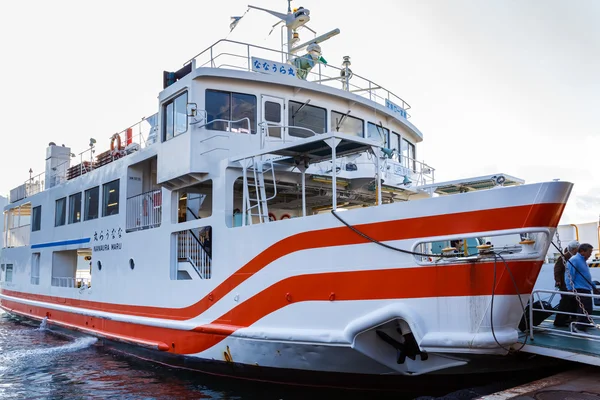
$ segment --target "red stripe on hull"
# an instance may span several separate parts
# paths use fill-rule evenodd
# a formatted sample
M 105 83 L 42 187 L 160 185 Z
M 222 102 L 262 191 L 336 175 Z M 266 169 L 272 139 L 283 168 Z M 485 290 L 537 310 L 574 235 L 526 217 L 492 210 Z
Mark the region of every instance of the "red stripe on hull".
M 57 304 L 63 304 L 75 307 L 121 314 L 171 320 L 187 320 L 200 315 L 242 283 L 274 261 L 291 253 L 308 249 L 367 243 L 369 242 L 346 227 L 338 227 L 300 233 L 288 237 L 272 245 L 234 273 L 203 298 L 194 304 L 183 308 L 173 308 L 129 305 L 88 301 L 4 290 L 1 293 L 11 296 Z M 546 203 L 529 205 L 423 217 L 357 225 L 359 230 L 379 241 L 404 240 L 414 238 L 531 227 L 556 227 L 558 223 L 564 207 L 563 203 Z
M 494 262 L 457 265 L 441 265 L 400 269 L 339 272 L 295 276 L 280 281 L 245 301 L 210 324 L 198 327 L 191 331 L 184 331 L 89 317 L 68 312 L 30 306 L 13 301 L 2 300 L 1 304 L 8 309 L 19 313 L 33 315 L 43 318 L 49 312 L 49 322 L 57 321 L 104 334 L 129 338 L 133 341 L 163 343 L 170 345 L 169 352 L 180 354 L 191 354 L 203 351 L 217 344 L 236 330 L 250 326 L 260 319 L 292 303 L 308 301 L 329 301 L 333 292 L 335 301 L 425 298 L 491 295 L 494 271 Z M 541 261 L 508 262 L 520 294 L 527 294 L 531 292 L 542 265 Z M 513 295 L 517 292 L 502 262 L 496 264 L 496 277 L 495 294 L 500 295 Z

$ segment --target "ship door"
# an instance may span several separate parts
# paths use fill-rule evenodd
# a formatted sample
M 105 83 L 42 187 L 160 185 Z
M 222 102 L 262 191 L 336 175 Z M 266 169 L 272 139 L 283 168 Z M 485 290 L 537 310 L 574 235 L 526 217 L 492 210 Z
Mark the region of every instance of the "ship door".
M 265 130 L 269 133 L 265 135 L 267 141 L 276 141 L 283 140 L 285 133 L 285 115 L 284 111 L 285 105 L 284 100 L 280 98 L 268 96 L 262 96 L 262 133 L 265 134 Z

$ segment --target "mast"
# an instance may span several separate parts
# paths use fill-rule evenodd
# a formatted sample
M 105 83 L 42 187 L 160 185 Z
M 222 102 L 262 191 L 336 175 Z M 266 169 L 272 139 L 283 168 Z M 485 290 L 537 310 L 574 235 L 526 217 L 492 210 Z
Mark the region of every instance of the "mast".
M 310 11 L 302 6 L 292 11 L 291 4 L 291 0 L 287 0 L 288 4 L 287 14 L 255 6 L 248 5 L 249 8 L 266 12 L 280 19 L 280 20 L 275 26 L 282 22 L 285 23 L 287 30 L 287 59 L 288 61 L 301 49 L 312 43 L 319 43 L 328 39 L 340 33 L 339 28 L 318 37 L 307 41 L 300 46 L 292 47 L 299 39 L 297 35 L 297 29 L 303 26 L 312 31 L 312 30 L 304 25 L 310 21 Z

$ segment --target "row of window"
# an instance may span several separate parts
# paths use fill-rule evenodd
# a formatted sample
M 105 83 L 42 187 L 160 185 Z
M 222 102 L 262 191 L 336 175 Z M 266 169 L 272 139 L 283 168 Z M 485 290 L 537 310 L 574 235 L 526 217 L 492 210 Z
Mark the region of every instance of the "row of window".
M 257 118 L 257 99 L 256 95 L 207 89 L 205 93 L 205 105 L 207 116 L 208 128 L 214 130 L 256 134 Z M 295 137 L 307 137 L 312 136 L 314 132 L 318 134 L 327 132 L 327 109 L 306 103 L 302 103 L 289 100 L 288 105 L 288 115 L 289 135 Z M 186 91 L 163 105 L 163 140 L 168 140 L 187 131 L 188 126 L 186 110 L 187 102 L 187 92 Z M 396 149 L 399 155 L 415 160 L 415 146 L 395 132 L 390 133 L 389 129 L 371 122 L 367 122 L 367 128 L 366 137 L 379 141 L 386 147 Z M 347 113 L 331 111 L 330 130 L 365 138 L 365 127 L 364 120 L 351 116 Z M 270 124 L 269 137 L 281 137 L 281 128 L 271 126 L 282 123 L 282 114 L 281 109 L 283 100 L 280 101 L 264 101 L 264 120 Z
M 69 196 L 67 201 L 67 197 L 57 199 L 55 203 L 55 227 L 61 226 L 67 223 L 71 224 L 80 222 L 82 217 L 82 193 L 78 192 Z M 119 179 L 102 185 L 102 216 L 116 215 L 119 211 Z M 99 201 L 100 187 L 97 186 L 84 191 L 84 197 L 83 218 L 85 221 L 95 219 L 99 217 Z M 39 231 L 41 228 L 41 214 L 42 210 L 41 205 L 33 208 L 32 221 L 32 231 Z

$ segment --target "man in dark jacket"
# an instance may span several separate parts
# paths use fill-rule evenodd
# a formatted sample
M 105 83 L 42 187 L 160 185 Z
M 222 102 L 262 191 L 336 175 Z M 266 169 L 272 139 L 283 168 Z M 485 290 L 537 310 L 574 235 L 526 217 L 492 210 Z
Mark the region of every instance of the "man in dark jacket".
M 569 260 L 572 256 L 577 254 L 580 245 L 578 241 L 574 240 L 569 243 L 563 254 L 563 257 L 559 257 L 555 263 L 554 269 L 555 285 L 560 291 L 568 291 L 565 280 L 565 260 Z M 574 297 L 570 295 L 565 295 L 561 294 L 561 299 L 558 307 L 558 311 L 576 313 L 578 306 Z M 561 327 L 565 327 L 569 324 L 570 315 L 562 314 L 557 313 L 554 322 L 554 326 Z

